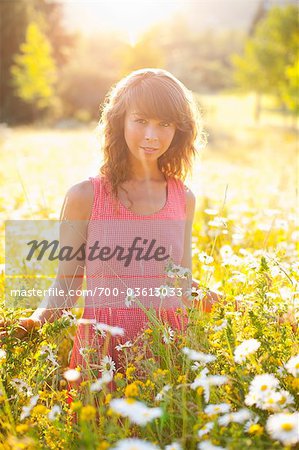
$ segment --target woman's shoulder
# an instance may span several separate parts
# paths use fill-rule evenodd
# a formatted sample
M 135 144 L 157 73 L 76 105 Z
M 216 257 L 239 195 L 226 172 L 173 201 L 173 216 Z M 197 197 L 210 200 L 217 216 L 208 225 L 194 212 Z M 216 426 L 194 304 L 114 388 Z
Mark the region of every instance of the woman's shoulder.
M 67 194 L 71 200 L 81 203 L 89 199 L 93 196 L 93 187 L 91 179 L 89 179 L 80 182 L 70 187 L 68 191 L 67 190 Z
M 91 180 L 85 180 L 70 187 L 67 192 L 65 197 L 64 204 L 64 213 L 63 215 L 70 219 L 77 220 L 87 220 L 90 216 L 92 208 L 94 195 L 93 190 L 93 186 Z

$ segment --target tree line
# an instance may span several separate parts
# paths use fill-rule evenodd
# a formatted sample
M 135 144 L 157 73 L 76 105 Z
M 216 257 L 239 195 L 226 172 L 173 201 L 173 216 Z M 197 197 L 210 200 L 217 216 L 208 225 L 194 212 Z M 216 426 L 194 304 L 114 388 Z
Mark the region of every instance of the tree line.
M 273 8 L 259 16 L 255 16 L 249 33 L 233 30 L 208 30 L 195 33 L 181 17 L 175 16 L 166 23 L 157 24 L 143 34 L 135 45 L 130 45 L 113 33 L 101 32 L 89 38 L 67 32 L 62 25 L 62 4 L 40 0 L 22 0 L 14 1 L 2 0 L 0 4 L 1 75 L 0 86 L 1 105 L 0 121 L 11 124 L 28 123 L 43 119 L 54 121 L 66 117 L 88 122 L 92 119 L 98 119 L 99 107 L 111 85 L 121 77 L 132 70 L 144 67 L 161 67 L 171 71 L 191 89 L 199 93 L 215 93 L 227 89 L 245 92 L 255 92 L 257 100 L 256 117 L 260 114 L 262 94 L 274 96 L 278 107 L 293 114 L 298 114 L 298 50 L 299 46 L 298 5 L 292 5 Z

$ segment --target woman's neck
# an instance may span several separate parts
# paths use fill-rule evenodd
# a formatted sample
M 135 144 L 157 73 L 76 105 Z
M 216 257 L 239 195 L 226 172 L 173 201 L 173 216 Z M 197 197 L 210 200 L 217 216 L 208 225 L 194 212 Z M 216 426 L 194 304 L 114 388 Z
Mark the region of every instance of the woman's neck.
M 132 165 L 131 175 L 130 180 L 137 182 L 142 182 L 155 181 L 157 182 L 166 180 L 165 179 L 165 177 L 158 167 L 157 163 L 155 163 L 151 166 L 146 165 L 146 166 L 139 162 L 135 161 Z

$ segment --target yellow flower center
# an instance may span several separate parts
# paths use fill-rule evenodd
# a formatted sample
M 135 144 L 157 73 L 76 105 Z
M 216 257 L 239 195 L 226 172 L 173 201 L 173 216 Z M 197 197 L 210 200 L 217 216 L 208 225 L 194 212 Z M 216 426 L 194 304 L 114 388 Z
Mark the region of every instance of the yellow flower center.
M 281 428 L 285 431 L 289 431 L 293 430 L 293 425 L 290 423 L 283 423 L 281 426 Z
M 286 397 L 282 396 L 278 402 L 280 405 L 283 405 L 286 401 L 287 400 Z
M 262 385 L 261 388 L 262 391 L 264 391 L 268 389 L 268 386 L 266 385 Z

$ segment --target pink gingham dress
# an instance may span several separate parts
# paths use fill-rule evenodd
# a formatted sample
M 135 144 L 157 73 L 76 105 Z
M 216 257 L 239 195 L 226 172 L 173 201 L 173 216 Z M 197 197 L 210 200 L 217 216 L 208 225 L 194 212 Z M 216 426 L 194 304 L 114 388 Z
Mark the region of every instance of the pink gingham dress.
M 153 295 L 155 289 L 172 280 L 165 273 L 165 266 L 168 260 L 158 260 L 154 258 L 145 261 L 134 257 L 126 267 L 124 261 L 114 258 L 105 261 L 98 259 L 92 261 L 86 258 L 86 277 L 87 281 L 84 312 L 77 329 L 69 368 L 83 367 L 98 368 L 103 354 L 105 336 L 94 328 L 96 323 L 104 323 L 114 327 L 121 327 L 124 331 L 124 336 L 111 336 L 105 355 L 111 356 L 117 369 L 121 369 L 119 361 L 119 351 L 115 347 L 128 341 L 133 342 L 138 333 L 151 326 L 144 311 L 134 301 L 129 307 L 125 302 L 128 293 L 127 289 L 140 290 L 138 298 L 146 308 L 154 308 L 159 318 L 174 330 L 184 330 L 187 322 L 186 310 L 179 296 L 175 295 L 164 297 Z M 91 216 L 89 221 L 86 248 L 91 247 L 95 241 L 99 241 L 99 247 L 109 246 L 112 250 L 119 246 L 128 248 L 136 237 L 140 237 L 138 246 L 142 240 L 144 251 L 149 248 L 145 245 L 156 240 L 156 246 L 163 246 L 174 263 L 180 265 L 183 257 L 186 214 L 185 192 L 188 188 L 179 180 L 167 178 L 167 199 L 165 205 L 158 211 L 150 215 L 142 215 L 132 212 L 119 202 L 119 211 L 114 210 L 109 182 L 102 177 L 89 178 L 93 183 L 94 197 Z M 93 364 L 90 363 L 90 357 L 93 353 Z

